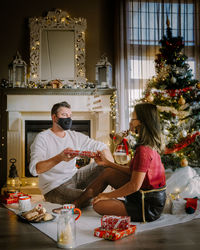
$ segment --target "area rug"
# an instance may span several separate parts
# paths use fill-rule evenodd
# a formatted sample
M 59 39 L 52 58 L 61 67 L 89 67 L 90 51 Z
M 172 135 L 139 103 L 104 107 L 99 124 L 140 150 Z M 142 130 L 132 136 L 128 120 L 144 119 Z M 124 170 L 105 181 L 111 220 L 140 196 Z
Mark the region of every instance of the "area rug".
M 200 197 L 200 177 L 199 173 L 195 170 L 189 167 L 184 167 L 186 168 L 179 169 L 171 174 L 167 181 L 167 192 L 168 198 L 172 193 L 174 197 L 178 194 L 178 198 L 172 201 L 172 210 L 168 213 L 163 213 L 159 219 L 153 222 L 143 223 L 132 223 L 137 226 L 136 233 L 142 232 L 147 230 L 151 230 L 159 228 L 187 222 L 194 219 L 200 218 L 200 202 L 197 203 L 197 208 L 193 214 L 186 214 L 185 209 L 185 203 L 184 198 L 188 197 L 193 197 L 195 196 Z M 91 206 L 82 211 L 82 215 L 76 222 L 76 245 L 77 247 L 81 245 L 90 243 L 101 240 L 103 239 L 96 237 L 93 236 L 95 228 L 99 227 L 101 223 L 101 216 L 96 213 Z M 33 226 L 51 238 L 56 241 L 57 239 L 57 217 L 52 221 L 41 223 L 31 223 Z M 36 199 L 32 196 L 32 206 L 35 207 L 39 203 L 43 205 L 47 210 L 50 214 L 54 208 L 60 207 L 60 205 L 47 202 L 41 199 Z M 18 204 L 12 204 L 5 206 L 17 214 L 19 213 Z M 172 212 L 173 214 L 169 214 Z
M 93 236 L 94 228 L 100 227 L 101 216 L 96 213 L 92 208 L 93 207 L 89 207 L 82 211 L 81 217 L 77 220 L 76 225 L 76 247 L 85 244 L 91 243 L 96 241 L 103 240 L 100 238 Z M 136 233 L 142 232 L 148 230 L 164 227 L 177 224 L 186 222 L 200 217 L 200 207 L 198 202 L 198 207 L 195 213 L 191 215 L 185 214 L 176 215 L 168 214 L 164 214 L 157 220 L 153 222 L 145 223 L 131 223 L 137 226 Z M 55 241 L 57 240 L 57 218 L 54 219 L 56 220 L 43 223 L 31 223 L 33 226 L 42 232 L 47 235 Z M 51 212 L 53 208 L 59 207 L 59 205 L 41 201 L 40 203 L 46 208 L 48 212 Z M 11 210 L 17 214 L 19 213 L 17 206 L 7 205 L 6 207 Z

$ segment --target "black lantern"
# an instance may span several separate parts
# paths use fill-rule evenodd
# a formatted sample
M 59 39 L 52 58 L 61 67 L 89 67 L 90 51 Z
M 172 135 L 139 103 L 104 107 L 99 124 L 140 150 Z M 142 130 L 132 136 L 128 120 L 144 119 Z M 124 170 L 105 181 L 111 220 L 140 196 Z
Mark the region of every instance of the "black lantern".
M 25 87 L 26 85 L 26 81 L 27 67 L 26 62 L 22 60 L 21 56 L 18 51 L 15 58 L 9 66 L 9 82 L 11 86 L 15 88 L 16 87 Z
M 96 75 L 97 87 L 100 88 L 111 88 L 112 86 L 112 67 L 110 63 L 109 63 L 107 58 L 104 54 L 100 59 L 98 63 L 96 65 Z
M 11 158 L 10 161 L 10 163 L 12 163 L 10 167 L 9 174 L 7 182 L 7 188 L 9 192 L 15 192 L 20 191 L 20 181 L 17 171 L 16 166 L 13 164 L 16 163 L 16 159 L 15 158 Z

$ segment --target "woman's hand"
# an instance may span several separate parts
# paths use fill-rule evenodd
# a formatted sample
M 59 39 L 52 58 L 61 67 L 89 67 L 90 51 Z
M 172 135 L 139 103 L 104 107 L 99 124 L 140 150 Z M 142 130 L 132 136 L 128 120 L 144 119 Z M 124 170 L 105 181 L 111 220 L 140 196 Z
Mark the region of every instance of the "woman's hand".
M 108 200 L 111 199 L 107 197 L 106 193 L 101 193 L 93 199 L 93 205 L 100 201 L 104 200 Z
M 110 161 L 104 156 L 103 152 L 99 151 L 97 151 L 97 155 L 94 159 L 97 164 L 103 166 L 109 166 Z

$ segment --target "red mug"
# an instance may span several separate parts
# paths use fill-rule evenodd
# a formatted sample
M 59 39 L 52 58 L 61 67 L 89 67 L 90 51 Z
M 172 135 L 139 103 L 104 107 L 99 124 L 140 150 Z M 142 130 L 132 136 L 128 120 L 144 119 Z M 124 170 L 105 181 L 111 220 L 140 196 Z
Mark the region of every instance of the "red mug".
M 76 218 L 74 219 L 77 220 L 80 218 L 81 214 L 81 210 L 79 208 L 75 208 L 75 205 L 73 204 L 64 204 L 63 207 L 63 209 L 72 210 L 73 214 L 78 214 Z

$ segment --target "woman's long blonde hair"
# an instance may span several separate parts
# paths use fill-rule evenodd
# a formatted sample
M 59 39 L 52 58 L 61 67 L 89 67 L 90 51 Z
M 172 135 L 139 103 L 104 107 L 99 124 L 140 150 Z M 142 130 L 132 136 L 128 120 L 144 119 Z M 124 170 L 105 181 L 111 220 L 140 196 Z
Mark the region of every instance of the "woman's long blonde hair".
M 141 125 L 139 125 L 139 133 L 138 144 L 141 145 L 146 145 L 156 150 L 160 153 L 164 150 L 164 146 L 162 142 L 162 136 L 160 122 L 159 114 L 156 105 L 148 103 L 140 103 L 135 106 L 135 110 L 137 117 L 138 120 L 140 121 Z

